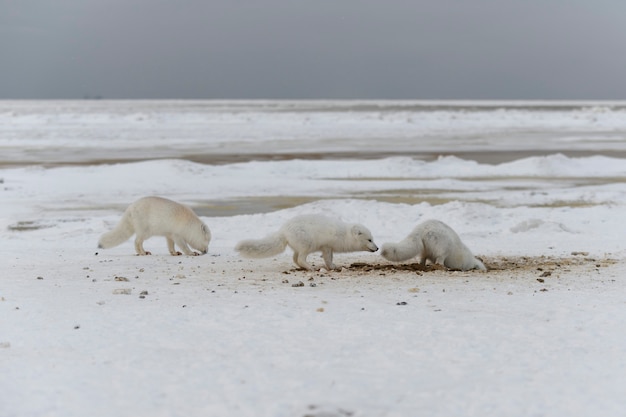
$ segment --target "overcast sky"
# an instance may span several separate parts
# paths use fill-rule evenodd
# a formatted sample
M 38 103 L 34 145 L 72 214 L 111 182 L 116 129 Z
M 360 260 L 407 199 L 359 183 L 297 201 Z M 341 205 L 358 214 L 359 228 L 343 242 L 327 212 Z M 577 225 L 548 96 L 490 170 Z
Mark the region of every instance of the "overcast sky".
M 166 99 L 258 98 L 303 99 L 334 98 L 359 99 L 626 99 L 626 0 L 166 0 L 0 0 L 0 99 L 71 99 L 88 97 Z

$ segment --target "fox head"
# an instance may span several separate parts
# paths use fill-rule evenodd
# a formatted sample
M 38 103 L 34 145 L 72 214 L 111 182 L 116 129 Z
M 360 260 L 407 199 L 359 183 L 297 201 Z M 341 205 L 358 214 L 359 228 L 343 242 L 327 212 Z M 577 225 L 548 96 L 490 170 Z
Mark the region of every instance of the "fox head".
M 373 242 L 373 238 L 371 232 L 365 227 L 359 224 L 354 224 L 351 229 L 351 233 L 354 239 L 359 242 L 362 249 L 367 251 L 376 252 L 378 249 L 377 245 Z
M 199 227 L 194 232 L 192 238 L 187 243 L 193 248 L 199 251 L 203 254 L 207 254 L 208 250 L 209 243 L 211 239 L 211 234 L 209 229 L 205 224 L 201 222 Z

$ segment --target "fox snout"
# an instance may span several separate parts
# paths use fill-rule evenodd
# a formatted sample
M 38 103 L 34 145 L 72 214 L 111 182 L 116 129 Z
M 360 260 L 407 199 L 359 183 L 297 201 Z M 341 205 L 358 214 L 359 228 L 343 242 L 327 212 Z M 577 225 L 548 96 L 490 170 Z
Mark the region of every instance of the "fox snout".
M 372 241 L 370 245 L 368 245 L 368 250 L 372 252 L 376 252 L 379 249 Z

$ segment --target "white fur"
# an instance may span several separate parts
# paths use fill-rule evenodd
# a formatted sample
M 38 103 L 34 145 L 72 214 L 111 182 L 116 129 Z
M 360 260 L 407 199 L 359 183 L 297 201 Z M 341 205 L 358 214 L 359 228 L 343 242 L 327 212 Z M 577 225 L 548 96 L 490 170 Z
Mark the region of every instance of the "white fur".
M 456 232 L 443 222 L 436 220 L 428 220 L 418 224 L 405 239 L 397 243 L 386 243 L 382 246 L 381 255 L 388 260 L 401 263 L 418 255 L 423 266 L 427 260 L 451 269 L 460 270 L 468 270 L 473 269 L 486 270 L 484 264 L 474 256 L 467 246 L 463 244 Z
M 153 236 L 165 236 L 169 252 L 173 255 L 182 255 L 176 251 L 174 245 L 175 244 L 187 255 L 200 255 L 192 251 L 189 246 L 204 254 L 208 252 L 208 247 L 211 236 L 209 228 L 201 221 L 191 209 L 174 201 L 159 197 L 144 197 L 134 202 L 127 208 L 118 224 L 113 230 L 102 235 L 99 240 L 98 248 L 110 248 L 118 245 L 129 239 L 132 235 L 136 233 L 135 248 L 138 255 L 150 255 L 143 249 L 143 241 Z
M 293 260 L 296 265 L 307 270 L 313 270 L 312 266 L 305 260 L 310 253 L 321 251 L 327 270 L 338 269 L 333 263 L 333 252 L 339 252 L 369 251 L 374 252 L 379 249 L 374 243 L 370 231 L 365 227 L 359 224 L 350 224 L 321 215 L 302 215 L 294 218 L 286 222 L 278 232 L 258 240 L 245 240 L 238 243 L 235 248 L 242 256 L 250 258 L 263 258 L 273 256 L 283 252 L 287 245 L 293 250 Z

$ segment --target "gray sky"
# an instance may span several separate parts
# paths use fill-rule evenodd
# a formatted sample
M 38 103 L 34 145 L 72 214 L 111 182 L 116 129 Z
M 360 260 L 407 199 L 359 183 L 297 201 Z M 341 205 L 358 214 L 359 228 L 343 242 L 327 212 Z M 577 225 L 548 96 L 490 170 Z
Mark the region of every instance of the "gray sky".
M 137 98 L 156 99 L 267 98 L 306 99 L 329 98 L 366 99 L 626 99 L 626 0 L 207 0 L 0 0 L 0 99 L 23 98 L 59 99 L 100 96 L 113 99 Z

